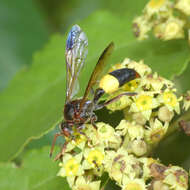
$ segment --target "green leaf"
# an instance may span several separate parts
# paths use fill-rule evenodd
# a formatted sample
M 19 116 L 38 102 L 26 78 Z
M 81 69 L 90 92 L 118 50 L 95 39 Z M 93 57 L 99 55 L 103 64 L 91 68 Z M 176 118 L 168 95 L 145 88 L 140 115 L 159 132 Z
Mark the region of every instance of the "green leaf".
M 34 62 L 31 68 L 18 73 L 7 89 L 0 95 L 0 151 L 4 153 L 0 158 L 3 161 L 14 158 L 19 151 L 21 151 L 25 143 L 30 139 L 42 135 L 61 120 L 61 111 L 64 106 L 66 72 L 65 74 L 64 52 L 66 36 L 55 35 L 47 46 L 41 51 L 34 56 Z M 123 60 L 124 57 L 128 57 L 132 59 L 144 59 L 146 64 L 148 64 L 165 76 L 171 78 L 177 73 L 182 72 L 184 66 L 189 58 L 187 44 L 183 41 L 177 41 L 165 43 L 151 38 L 151 39 L 141 43 L 137 42 L 132 33 L 131 28 L 131 21 L 130 17 L 118 17 L 106 11 L 101 11 L 91 15 L 88 19 L 87 19 L 79 24 L 87 34 L 89 41 L 89 52 L 84 70 L 80 79 L 81 85 L 79 95 L 81 96 L 96 62 L 101 53 L 110 41 L 114 41 L 115 45 L 115 51 L 110 62 L 110 64 L 116 63 Z
M 63 189 L 64 187 L 64 190 L 70 189 L 65 179 L 66 178 L 58 177 L 56 176 L 58 172 L 59 168 L 57 162 L 53 162 L 49 157 L 49 151 L 50 147 L 44 147 L 43 149 L 35 150 L 30 151 L 23 157 L 24 161 L 21 165 L 17 166 L 13 163 L 1 163 L 0 166 L 0 189 L 9 190 L 22 190 L 26 189 L 31 190 L 42 190 Z
M 0 0 L 0 24 L 1 22 L 0 34 L 0 90 L 4 88 L 10 80 L 20 68 L 31 63 L 32 59 L 31 58 L 34 51 L 41 48 L 44 43 L 47 39 L 48 34 L 47 33 L 47 28 L 44 23 L 42 17 L 38 12 L 37 8 L 35 6 L 34 2 L 30 0 L 29 1 L 21 0 L 14 1 L 8 0 Z

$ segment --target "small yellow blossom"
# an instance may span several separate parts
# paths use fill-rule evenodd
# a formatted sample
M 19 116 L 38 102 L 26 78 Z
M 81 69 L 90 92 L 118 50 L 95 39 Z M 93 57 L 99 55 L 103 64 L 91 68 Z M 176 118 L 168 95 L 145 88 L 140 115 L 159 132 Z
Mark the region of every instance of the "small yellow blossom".
M 104 140 L 109 140 L 109 138 L 111 138 L 114 134 L 115 130 L 114 132 L 114 128 L 107 124 L 102 122 L 100 122 L 95 125 L 97 125 L 99 137 Z
M 186 190 L 188 187 L 188 175 L 186 171 L 182 168 L 177 166 L 173 166 L 169 167 L 167 170 L 166 169 L 164 173 L 165 177 L 163 181 L 165 184 L 169 185 L 171 189 L 182 190 Z
M 87 159 L 89 163 L 94 165 L 96 162 L 97 165 L 101 165 L 104 158 L 104 156 L 102 152 L 98 150 L 92 150 L 89 154 L 87 158 Z
M 86 169 L 92 169 L 94 168 L 99 170 L 99 167 L 102 166 L 102 165 L 104 161 L 105 156 L 104 147 L 96 147 L 94 148 L 87 148 L 84 150 L 84 154 L 85 160 L 83 162 L 83 168 Z
M 168 16 L 167 17 L 171 14 L 172 2 L 168 0 L 150 0 L 148 4 L 146 6 L 144 10 L 144 13 L 148 16 L 146 17 L 150 18 L 155 14 L 157 15 L 157 19 L 163 16 L 164 17 Z
M 63 161 L 64 162 L 60 163 L 61 168 L 58 174 L 58 175 L 63 177 L 67 176 L 68 177 L 73 176 L 77 176 L 82 175 L 83 171 L 80 165 L 80 163 L 82 159 L 82 153 L 79 154 L 75 156 L 73 156 L 67 153 L 68 154 L 64 154 Z
M 163 6 L 166 1 L 167 0 L 150 0 L 148 4 L 149 7 L 153 9 L 158 9 L 162 6 Z
M 142 79 L 141 86 L 145 86 L 147 90 L 148 89 L 151 90 L 160 91 L 162 89 L 166 82 L 164 79 L 165 78 L 163 78 L 157 75 L 159 74 L 155 73 L 154 74 L 150 74 L 146 76 Z
M 161 39 L 164 40 L 168 40 L 184 38 L 184 32 L 183 28 L 185 24 L 185 22 L 184 21 L 174 17 L 170 17 L 166 22 L 162 23 L 159 24 L 154 27 L 154 33 L 156 37 Z
M 139 96 L 137 99 L 136 97 L 136 102 L 137 108 L 141 111 L 150 110 L 152 107 L 152 103 L 153 99 L 152 101 L 153 98 L 150 96 L 146 95 L 143 95 Z
M 154 180 L 153 182 L 152 180 L 151 186 L 152 186 L 154 190 L 170 190 L 169 186 L 163 183 L 162 180 Z
M 148 120 L 150 118 L 152 111 L 152 109 L 158 107 L 159 103 L 158 102 L 153 96 L 154 95 L 143 93 L 145 94 L 142 94 L 138 95 L 133 98 L 134 99 L 134 103 L 132 103 L 130 108 L 130 112 L 141 112 L 144 117 Z
M 122 190 L 146 190 L 146 185 L 144 180 L 139 178 L 133 179 L 131 179 L 126 176 L 124 176 L 123 179 L 123 183 Z
M 168 123 L 166 121 L 164 125 L 157 119 L 154 120 L 156 121 L 151 120 L 150 122 L 150 126 L 147 130 L 146 128 L 145 135 L 145 139 L 147 143 L 152 144 L 156 144 L 163 138 L 167 131 L 168 127 Z
M 130 178 L 134 178 L 135 176 L 139 175 L 139 170 L 134 170 L 135 166 L 137 166 L 139 162 L 138 161 L 133 155 L 128 155 L 128 153 L 126 149 L 122 147 L 118 149 L 116 153 L 110 154 L 109 153 L 111 160 L 110 158 L 110 162 L 108 159 L 109 164 L 111 161 L 111 164 L 107 165 L 110 167 L 106 167 L 108 172 L 109 172 L 110 177 L 114 179 L 117 183 L 121 185 L 122 181 L 122 177 L 124 174 L 130 177 Z
M 73 135 L 75 135 L 75 139 L 76 145 L 78 145 L 83 142 L 88 140 L 86 138 L 83 134 L 77 133 L 75 134 Z
M 90 124 L 85 124 L 85 130 L 84 131 L 86 135 L 90 140 L 92 144 L 92 145 L 96 146 L 95 145 L 99 144 L 98 134 L 96 129 Z
M 75 176 L 77 174 L 79 167 L 79 165 L 77 161 L 73 158 L 72 158 L 69 160 L 68 161 L 64 166 L 64 167 L 66 171 L 66 176 Z
M 72 188 L 74 190 L 99 190 L 100 188 L 100 182 L 102 181 L 90 181 L 86 180 L 83 176 L 79 176 L 76 180 L 76 181 Z
M 113 159 L 115 158 L 116 152 L 112 150 L 107 150 L 109 151 L 105 151 L 105 158 L 104 162 L 105 162 L 104 166 L 105 170 L 109 173 L 111 172 L 112 162 L 113 164 Z
M 131 60 L 127 58 L 125 60 L 124 58 L 123 64 L 124 62 L 127 66 L 127 68 L 135 69 L 140 75 L 142 77 L 145 75 L 151 74 L 152 70 L 151 69 L 148 65 L 144 64 L 145 63 L 141 60 L 140 62 L 136 62 Z
M 127 132 L 127 127 L 126 127 L 128 122 L 124 119 L 122 119 L 119 124 L 116 128 L 116 133 L 120 135 L 120 136 L 124 136 Z
M 144 131 L 143 126 L 133 123 L 135 122 L 131 123 L 130 124 L 128 121 L 126 126 L 128 134 L 131 140 L 138 139 L 140 139 L 144 137 Z
M 190 15 L 190 0 L 178 0 L 176 4 L 175 3 L 175 8 L 181 11 L 188 16 Z
M 141 157 L 140 159 L 139 157 L 139 161 L 142 163 L 143 169 L 143 173 L 142 171 L 143 175 L 142 178 L 145 180 L 147 180 L 151 178 L 152 176 L 151 177 L 151 172 L 150 168 L 151 164 L 156 163 L 158 163 L 158 161 L 152 158 L 145 157 Z
M 180 102 L 182 99 L 182 97 L 178 98 L 177 97 L 174 93 L 175 92 L 169 91 L 165 91 L 165 92 L 159 95 L 157 99 L 158 99 L 159 102 L 164 104 L 170 111 L 174 110 L 177 111 L 175 112 L 179 114 L 180 112 L 179 100 Z
M 148 38 L 148 34 L 147 33 L 151 30 L 152 26 L 151 22 L 147 22 L 149 21 L 143 16 L 138 16 L 140 17 L 136 17 L 133 21 L 133 32 L 135 36 L 136 36 L 138 40 L 143 40 Z

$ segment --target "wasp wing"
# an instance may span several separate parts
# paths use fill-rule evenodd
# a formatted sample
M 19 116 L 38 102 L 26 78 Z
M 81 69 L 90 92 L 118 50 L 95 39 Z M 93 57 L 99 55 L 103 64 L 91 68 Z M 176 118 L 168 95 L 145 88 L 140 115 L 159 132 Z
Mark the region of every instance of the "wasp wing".
M 93 87 L 97 82 L 98 80 L 101 76 L 104 70 L 104 68 L 109 57 L 113 51 L 114 47 L 114 43 L 112 41 L 103 52 L 100 57 L 92 73 L 86 89 L 85 92 L 85 93 L 82 100 L 80 106 L 80 108 L 81 110 L 90 92 L 93 91 Z
M 88 48 L 88 40 L 85 34 L 78 25 L 74 25 L 71 29 L 71 31 L 69 32 L 66 44 L 66 50 L 65 54 L 66 60 L 67 76 L 67 80 L 66 85 L 67 85 L 66 90 L 66 102 L 70 101 L 76 94 L 78 92 L 79 88 L 78 77 L 80 72 L 84 65 L 85 59 L 87 55 L 88 51 L 87 46 Z

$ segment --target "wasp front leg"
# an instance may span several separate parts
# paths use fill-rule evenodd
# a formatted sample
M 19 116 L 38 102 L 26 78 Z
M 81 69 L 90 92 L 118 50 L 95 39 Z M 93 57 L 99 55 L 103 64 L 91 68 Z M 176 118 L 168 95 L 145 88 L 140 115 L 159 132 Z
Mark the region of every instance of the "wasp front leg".
M 57 138 L 57 137 L 61 136 L 70 138 L 71 136 L 72 138 L 72 133 L 73 133 L 72 129 L 66 122 L 62 122 L 60 125 L 60 133 L 55 134 L 51 148 L 50 152 L 50 156 L 51 158 L 54 149 Z M 62 156 L 64 152 L 68 143 L 67 144 L 66 140 L 61 151 L 56 157 L 55 160 L 56 160 L 61 157 L 61 154 Z

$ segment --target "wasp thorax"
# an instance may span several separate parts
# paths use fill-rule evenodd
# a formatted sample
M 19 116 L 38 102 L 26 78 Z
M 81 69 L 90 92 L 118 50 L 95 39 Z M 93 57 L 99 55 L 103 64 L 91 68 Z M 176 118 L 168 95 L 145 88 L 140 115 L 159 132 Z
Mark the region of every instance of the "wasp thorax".
M 69 103 L 65 104 L 64 111 L 64 118 L 67 120 L 73 120 L 75 112 L 76 112 L 76 107 L 75 103 L 71 102 L 67 102 Z

